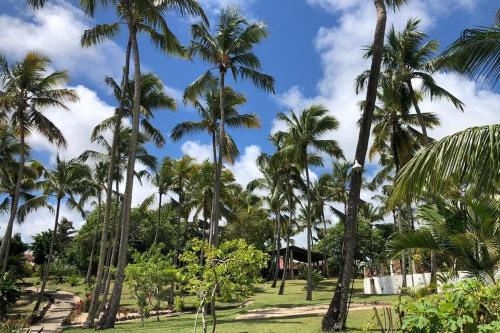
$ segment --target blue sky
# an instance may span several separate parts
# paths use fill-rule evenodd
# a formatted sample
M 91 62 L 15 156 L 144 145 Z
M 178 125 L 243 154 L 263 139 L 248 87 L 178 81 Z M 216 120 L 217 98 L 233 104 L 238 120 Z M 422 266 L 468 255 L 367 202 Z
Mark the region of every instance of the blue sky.
M 355 122 L 359 116 L 357 103 L 364 95 L 354 95 L 353 82 L 356 75 L 368 67 L 367 62 L 361 59 L 362 47 L 372 40 L 374 13 L 372 1 L 360 0 L 200 0 L 211 20 L 215 19 L 222 5 L 238 5 L 250 20 L 263 20 L 267 25 L 271 36 L 255 49 L 263 64 L 263 71 L 274 76 L 276 80 L 276 95 L 272 96 L 244 82 L 229 82 L 232 87 L 247 95 L 248 102 L 240 111 L 258 113 L 263 126 L 257 130 L 238 130 L 233 133 L 242 154 L 232 169 L 241 185 L 260 175 L 255 166 L 255 159 L 261 151 L 271 152 L 272 148 L 267 139 L 268 135 L 283 126 L 274 120 L 277 112 L 302 108 L 312 103 L 324 103 L 341 122 L 341 129 L 328 136 L 339 140 L 347 158 L 352 159 L 357 136 Z M 88 141 L 91 128 L 101 120 L 111 114 L 115 102 L 102 82 L 104 75 L 119 76 L 124 56 L 125 34 L 96 48 L 81 50 L 78 44 L 79 36 L 84 29 L 96 23 L 109 22 L 114 19 L 112 12 L 101 12 L 93 19 L 86 18 L 78 8 L 78 1 L 51 0 L 44 10 L 34 13 L 24 8 L 24 1 L 5 0 L 0 3 L 0 51 L 13 61 L 29 50 L 38 50 L 52 57 L 54 69 L 67 69 L 71 75 L 69 86 L 77 88 L 82 100 L 73 106 L 70 114 L 49 109 L 47 113 L 61 128 L 71 143 L 67 151 L 58 152 L 67 157 L 73 157 L 83 149 L 91 147 Z M 467 27 L 491 25 L 496 11 L 495 0 L 445 0 L 437 2 L 430 0 L 413 1 L 397 13 L 389 12 L 388 28 L 393 24 L 401 28 L 409 17 L 421 17 L 423 30 L 432 38 L 440 41 L 443 47 L 449 44 Z M 443 126 L 430 134 L 437 138 L 476 124 L 499 122 L 500 95 L 463 78 L 447 74 L 438 74 L 438 82 L 461 98 L 467 106 L 463 115 L 445 101 L 424 101 L 422 108 L 440 113 Z M 140 38 L 142 70 L 156 72 L 173 96 L 178 98 L 185 87 L 208 67 L 196 59 L 192 62 L 172 58 L 155 49 L 146 38 Z M 200 159 L 206 158 L 209 141 L 205 135 L 193 135 L 177 143 L 168 142 L 162 150 L 150 146 L 151 151 L 160 158 L 166 155 L 179 158 L 184 152 Z M 154 122 L 167 136 L 173 126 L 182 121 L 196 119 L 196 113 L 178 101 L 178 112 L 162 111 L 157 113 Z M 181 41 L 187 43 L 190 37 L 189 27 L 193 18 L 180 18 L 174 13 L 168 17 L 168 22 Z M 30 142 L 36 150 L 36 157 L 48 161 L 53 160 L 57 150 L 35 135 Z M 49 212 L 38 212 L 29 224 L 18 229 L 25 235 L 31 235 L 48 227 L 43 221 L 49 217 Z M 151 186 L 146 184 L 142 188 L 136 185 L 134 204 L 150 194 Z M 373 160 L 368 173 L 374 173 L 377 163 Z M 67 210 L 66 214 L 76 219 L 76 214 Z M 324 171 L 313 169 L 317 174 Z M 369 199 L 370 193 L 363 193 Z

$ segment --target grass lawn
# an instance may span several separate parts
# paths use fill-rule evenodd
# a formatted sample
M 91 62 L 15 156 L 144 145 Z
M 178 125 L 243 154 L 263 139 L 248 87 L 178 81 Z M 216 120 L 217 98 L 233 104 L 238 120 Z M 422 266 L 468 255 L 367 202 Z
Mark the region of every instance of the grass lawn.
M 261 284 L 257 286 L 255 295 L 249 298 L 249 302 L 246 307 L 217 311 L 218 321 L 217 332 L 222 333 L 320 333 L 322 315 L 307 315 L 284 318 L 277 318 L 242 320 L 235 320 L 237 316 L 250 310 L 271 307 L 283 308 L 319 304 L 328 304 L 332 298 L 335 282 L 331 280 L 325 280 L 313 291 L 313 301 L 305 302 L 305 281 L 301 280 L 286 281 L 285 295 L 277 296 L 278 288 L 272 289 L 269 283 Z M 108 332 L 149 332 L 153 333 L 168 332 L 184 333 L 193 332 L 194 314 L 186 314 L 173 317 L 163 317 L 158 324 L 155 318 L 147 319 L 143 328 L 138 320 L 124 323 L 117 323 L 116 328 Z M 368 324 L 375 323 L 372 310 L 359 310 L 350 312 L 347 325 L 350 332 L 361 332 Z M 362 280 L 356 280 L 354 288 L 353 302 L 372 303 L 378 301 L 392 302 L 397 300 L 398 296 L 394 295 L 362 295 Z M 76 328 L 64 330 L 71 333 L 86 332 L 86 330 Z M 201 318 L 198 325 L 201 332 Z

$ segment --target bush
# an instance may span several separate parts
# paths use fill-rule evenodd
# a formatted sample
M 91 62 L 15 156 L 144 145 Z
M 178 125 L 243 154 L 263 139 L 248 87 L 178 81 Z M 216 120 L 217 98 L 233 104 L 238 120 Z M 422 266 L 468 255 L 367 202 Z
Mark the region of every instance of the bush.
M 11 273 L 6 273 L 0 277 L 0 319 L 5 318 L 7 311 L 8 306 L 15 304 L 17 300 L 21 298 L 21 291 L 17 285 L 15 279 Z
M 314 288 L 318 286 L 319 284 L 323 279 L 322 273 L 318 270 L 314 269 L 313 268 L 311 272 L 312 282 L 312 287 Z M 304 265 L 299 268 L 299 278 L 306 280 L 307 280 L 307 265 Z
M 446 285 L 442 294 L 426 296 L 416 301 L 402 300 L 399 309 L 402 316 L 402 331 L 409 333 L 459 333 L 473 333 L 480 332 L 484 333 L 499 332 L 500 322 L 500 285 L 485 285 L 476 279 L 467 279 L 452 285 Z
M 184 309 L 185 303 L 185 302 L 183 297 L 176 296 L 174 300 L 174 309 L 176 312 L 180 312 Z
M 64 277 L 73 274 L 76 270 L 75 266 L 70 265 L 59 259 L 53 262 L 50 267 L 50 273 L 56 277 L 59 283 L 62 283 Z
M 80 277 L 77 275 L 72 275 L 68 277 L 67 282 L 71 285 L 69 286 L 74 287 L 80 285 Z
M 28 320 L 25 318 L 18 320 L 9 320 L 5 322 L 1 323 L 0 321 L 0 333 L 29 333 L 33 332 L 29 329 L 24 328 L 28 325 Z

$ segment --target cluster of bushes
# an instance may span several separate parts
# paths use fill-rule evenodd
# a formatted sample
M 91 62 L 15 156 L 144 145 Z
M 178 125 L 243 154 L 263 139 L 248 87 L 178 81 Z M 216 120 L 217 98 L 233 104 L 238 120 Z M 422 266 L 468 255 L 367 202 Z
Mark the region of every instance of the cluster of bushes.
M 446 285 L 442 293 L 426 296 L 416 300 L 402 299 L 398 309 L 401 317 L 402 331 L 407 333 L 500 333 L 500 284 L 486 285 L 475 278 L 464 280 L 452 285 Z

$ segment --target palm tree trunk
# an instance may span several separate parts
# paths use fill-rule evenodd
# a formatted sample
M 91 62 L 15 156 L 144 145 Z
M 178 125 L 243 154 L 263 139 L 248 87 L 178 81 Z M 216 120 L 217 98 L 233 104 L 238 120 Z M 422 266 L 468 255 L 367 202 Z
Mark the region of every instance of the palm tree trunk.
M 276 213 L 276 232 L 275 245 L 276 249 L 275 262 L 275 270 L 273 280 L 271 287 L 271 288 L 275 288 L 277 283 L 278 275 L 279 277 L 280 261 L 280 247 L 281 221 L 281 213 L 279 207 Z
M 391 146 L 396 174 L 398 174 L 400 169 L 400 165 L 399 152 L 397 148 L 396 140 L 397 126 L 395 123 L 395 117 L 393 117 L 392 125 L 391 142 Z M 406 255 L 406 251 L 401 251 L 401 268 L 402 284 L 402 288 L 407 288 L 407 274 Z M 396 215 L 398 226 L 399 233 L 403 233 L 402 211 L 400 207 L 396 207 Z
M 329 276 L 329 268 L 327 262 L 328 257 L 327 250 L 326 246 L 323 246 L 323 266 L 324 264 L 323 270 L 326 278 L 330 277 Z M 326 239 L 327 235 L 327 229 L 326 220 L 324 215 L 324 211 L 322 210 L 321 214 L 321 218 L 323 223 L 324 230 L 324 234 L 323 239 Z
M 225 141 L 224 114 L 224 97 L 225 77 L 226 69 L 221 67 L 220 72 L 220 90 L 219 94 L 220 102 L 220 118 L 219 141 L 219 151 L 218 162 L 214 161 L 216 169 L 216 173 L 214 183 L 214 195 L 213 202 L 211 224 L 212 222 L 212 231 L 210 235 L 209 243 L 214 246 L 218 246 L 219 218 L 219 205 L 221 181 L 221 174 L 223 166 L 224 145 Z
M 131 206 L 133 186 L 135 161 L 138 137 L 139 127 L 140 97 L 141 91 L 141 78 L 140 59 L 136 33 L 135 28 L 131 27 L 130 17 L 128 20 L 132 48 L 134 64 L 134 92 L 132 116 L 132 128 L 129 151 L 125 191 L 124 195 L 123 212 L 122 226 L 119 250 L 115 281 L 104 327 L 110 328 L 114 327 L 116 316 L 119 306 L 122 292 L 124 277 L 124 272 L 127 261 L 128 240 L 129 236 Z
M 348 204 L 348 210 L 346 218 L 346 226 L 344 240 L 344 263 L 341 274 L 333 297 L 328 310 L 322 322 L 322 331 L 340 330 L 344 329 L 348 312 L 348 303 L 350 290 L 349 285 L 352 277 L 354 262 L 354 256 L 356 247 L 358 210 L 362 180 L 362 171 L 354 171 L 351 176 Z M 387 16 L 384 0 L 374 0 L 377 14 L 376 26 L 374 36 L 372 61 L 368 83 L 366 98 L 366 107 L 361 122 L 355 157 L 360 164 L 364 165 L 370 134 L 371 126 L 377 94 L 378 83 L 382 58 L 382 54 Z
M 127 46 L 125 60 L 125 64 L 123 72 L 122 87 L 122 92 L 119 109 L 117 111 L 113 134 L 113 138 L 108 169 L 106 189 L 106 194 L 105 213 L 103 225 L 103 231 L 101 236 L 99 257 L 95 283 L 88 315 L 83 325 L 85 327 L 94 327 L 94 320 L 98 306 L 105 263 L 109 224 L 110 224 L 112 205 L 112 194 L 113 178 L 116 167 L 118 155 L 117 154 L 119 135 L 123 113 L 123 109 L 127 90 L 129 70 L 131 46 L 131 40 L 129 39 Z
M 283 295 L 284 293 L 286 277 L 288 268 L 289 268 L 290 244 L 291 232 L 291 228 L 293 220 L 293 214 L 292 191 L 289 184 L 287 184 L 287 192 L 289 211 L 289 219 L 287 227 L 287 237 L 286 244 L 285 259 L 283 273 L 278 295 Z
M 52 237 L 49 252 L 46 263 L 44 267 L 41 286 L 37 296 L 37 299 L 34 307 L 33 312 L 38 312 L 45 290 L 48 279 L 49 272 L 57 236 L 58 220 L 59 220 L 60 204 L 62 199 L 59 197 L 57 197 L 56 212 L 54 225 L 54 229 L 52 232 Z
M 19 151 L 19 164 L 17 173 L 17 177 L 14 190 L 14 196 L 11 205 L 11 211 L 2 243 L 0 247 L 0 263 L 2 266 L 0 271 L 0 275 L 2 275 L 6 272 L 7 260 L 7 254 L 10 247 L 10 242 L 12 235 L 13 227 L 17 212 L 19 203 L 20 194 L 22 178 L 24 177 L 25 151 L 25 133 L 24 124 L 23 111 L 21 108 L 18 110 L 19 118 L 19 136 L 20 140 Z
M 425 123 L 423 119 L 421 111 L 418 105 L 418 102 L 410 78 L 407 83 L 412 101 L 414 107 L 417 115 L 417 118 L 421 127 L 422 135 L 423 135 L 424 145 L 426 145 L 429 143 L 429 139 Z M 431 285 L 436 285 L 437 265 L 437 259 L 435 251 L 431 251 L 431 282 L 430 280 Z
M 114 227 L 112 244 L 110 252 L 110 257 L 106 259 L 106 263 L 104 277 L 103 276 L 104 288 L 102 302 L 100 302 L 97 312 L 98 315 L 103 311 L 106 305 L 108 297 L 111 280 L 111 270 L 113 266 L 114 268 L 118 244 L 121 231 L 120 226 L 123 214 L 123 210 L 120 206 L 119 182 L 117 179 L 116 184 L 116 190 L 117 195 L 116 204 L 116 213 L 118 217 L 115 217 L 115 227 Z
M 311 207 L 312 195 L 310 187 L 310 180 L 308 166 L 307 150 L 304 154 L 306 163 L 305 162 L 306 182 L 308 195 L 307 210 L 307 286 L 306 301 L 312 301 L 312 269 L 311 264 L 312 266 L 311 249 L 312 245 L 311 239 L 312 235 L 311 224 Z
M 162 198 L 162 193 L 163 192 L 159 191 L 159 196 L 158 213 L 158 220 L 156 225 L 155 232 L 154 240 L 153 244 L 156 244 L 157 242 L 158 235 L 160 223 L 161 223 L 161 216 Z
M 95 249 L 95 247 L 98 235 L 101 218 L 101 193 L 99 189 L 98 196 L 98 212 L 97 221 L 96 225 L 92 242 L 92 245 L 91 252 L 89 260 L 89 264 L 85 279 L 85 283 L 89 284 L 90 282 L 92 267 Z

